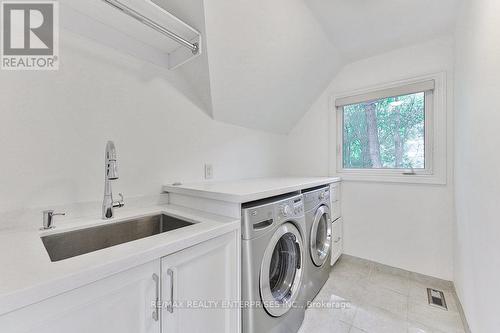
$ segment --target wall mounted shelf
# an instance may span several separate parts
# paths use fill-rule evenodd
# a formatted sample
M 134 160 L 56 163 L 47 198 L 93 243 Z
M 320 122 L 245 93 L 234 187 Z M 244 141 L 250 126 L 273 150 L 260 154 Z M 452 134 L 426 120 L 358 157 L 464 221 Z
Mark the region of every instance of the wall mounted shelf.
M 174 69 L 189 61 L 201 53 L 201 36 L 199 32 L 150 0 L 66 0 L 60 3 L 61 9 L 60 21 L 63 28 L 101 43 L 133 56 L 170 69 Z

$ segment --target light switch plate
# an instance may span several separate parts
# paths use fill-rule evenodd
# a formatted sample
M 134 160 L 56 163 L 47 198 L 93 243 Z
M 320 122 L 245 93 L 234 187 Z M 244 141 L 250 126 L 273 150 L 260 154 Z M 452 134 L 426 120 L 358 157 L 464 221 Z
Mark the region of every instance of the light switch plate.
M 205 164 L 205 178 L 206 180 L 213 179 L 213 165 L 211 164 Z

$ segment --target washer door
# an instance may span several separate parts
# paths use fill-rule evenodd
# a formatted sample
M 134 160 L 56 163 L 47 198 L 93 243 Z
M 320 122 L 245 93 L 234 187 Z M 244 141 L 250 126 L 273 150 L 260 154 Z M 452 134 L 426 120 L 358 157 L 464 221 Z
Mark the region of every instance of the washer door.
M 301 282 L 303 270 L 303 241 L 299 231 L 294 224 L 287 222 L 279 227 L 275 232 L 270 241 L 265 251 L 260 273 L 260 290 L 263 303 L 266 310 L 271 316 L 278 317 L 283 315 L 289 311 L 296 299 L 300 291 Z
M 310 241 L 310 248 L 311 258 L 314 264 L 319 267 L 323 265 L 327 261 L 328 255 L 330 251 L 332 234 L 332 226 L 330 221 L 330 217 L 329 210 L 327 206 L 320 206 L 316 212 L 313 223 L 311 228 Z

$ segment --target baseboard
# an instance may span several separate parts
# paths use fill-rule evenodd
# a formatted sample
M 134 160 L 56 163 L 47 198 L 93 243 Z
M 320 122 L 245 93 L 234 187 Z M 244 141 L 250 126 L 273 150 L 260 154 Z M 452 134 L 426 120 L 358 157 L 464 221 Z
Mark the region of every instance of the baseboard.
M 453 287 L 455 291 L 454 295 L 455 301 L 457 305 L 460 316 L 461 317 L 465 332 L 468 333 L 472 333 L 464 312 L 462 304 L 459 298 L 454 284 L 453 283 Z

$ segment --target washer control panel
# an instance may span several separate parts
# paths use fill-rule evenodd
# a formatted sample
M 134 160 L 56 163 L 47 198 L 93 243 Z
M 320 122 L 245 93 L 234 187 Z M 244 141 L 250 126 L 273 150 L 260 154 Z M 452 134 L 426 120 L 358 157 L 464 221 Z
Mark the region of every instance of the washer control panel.
M 266 233 L 278 223 L 293 220 L 299 220 L 304 218 L 304 200 L 302 194 L 289 195 L 289 194 L 278 197 L 271 198 L 243 205 L 242 210 L 242 239 L 252 239 Z
M 295 202 L 294 205 L 294 214 L 297 215 L 303 215 L 304 209 L 303 200 L 301 199 L 299 203 Z
M 289 205 L 283 205 L 285 206 L 281 206 L 281 214 L 286 217 L 287 215 L 288 217 L 291 213 L 291 209 Z
M 278 209 L 277 210 L 277 216 L 279 220 L 294 218 L 304 216 L 304 211 L 303 196 L 297 196 L 282 202 L 277 205 Z

